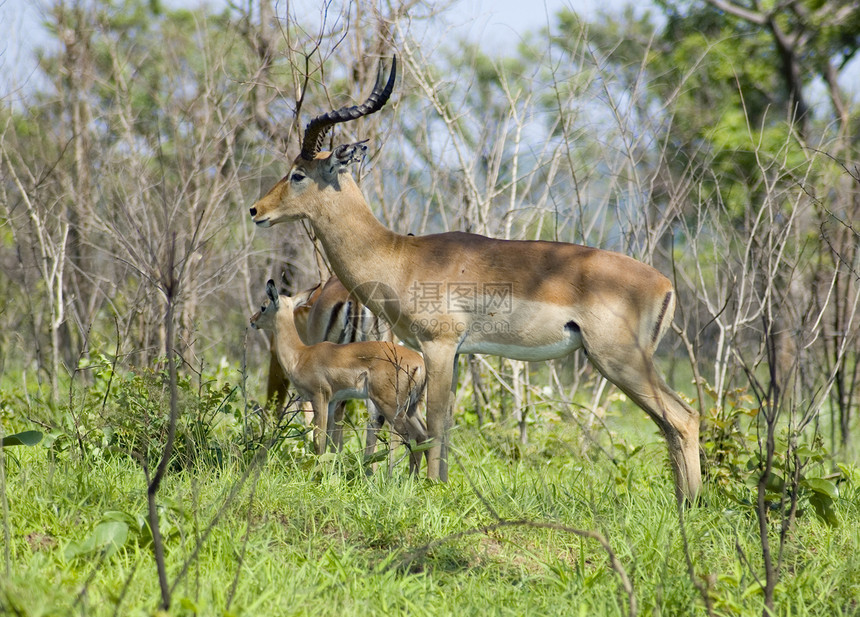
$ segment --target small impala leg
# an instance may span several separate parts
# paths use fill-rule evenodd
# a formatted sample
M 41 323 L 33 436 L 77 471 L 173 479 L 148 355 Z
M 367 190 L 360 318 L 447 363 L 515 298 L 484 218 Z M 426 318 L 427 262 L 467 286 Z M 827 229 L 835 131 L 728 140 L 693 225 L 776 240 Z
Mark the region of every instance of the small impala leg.
M 409 457 L 409 465 L 410 475 L 418 476 L 420 472 L 421 462 L 424 455 L 420 452 L 410 452 Z
M 305 424 L 312 427 L 315 426 L 315 417 L 312 405 L 309 401 L 301 401 L 300 406 L 301 411 L 303 419 Z
M 314 423 L 313 430 L 315 451 L 318 456 L 324 454 L 326 450 L 327 440 L 327 429 L 329 410 L 328 400 L 324 397 L 315 397 L 312 402 L 314 414 Z
M 345 412 L 345 401 L 340 401 L 333 404 L 333 413 L 330 413 L 328 429 L 332 447 L 337 452 L 341 452 L 343 448 L 343 427 Z
M 408 428 L 409 439 L 410 443 L 414 442 L 418 446 L 426 443 L 428 439 L 427 430 L 425 425 L 417 411 L 417 401 L 409 409 L 406 420 Z M 422 458 L 426 458 L 429 466 L 429 461 L 428 450 L 421 452 L 410 452 L 410 471 L 417 476 L 420 471 Z
M 374 403 L 369 398 L 367 401 L 368 419 L 366 433 L 366 444 L 364 453 L 365 459 L 369 459 L 375 454 L 378 438 L 378 434 L 384 423 L 384 416 Z M 376 470 L 376 463 L 373 463 L 370 468 L 371 472 Z

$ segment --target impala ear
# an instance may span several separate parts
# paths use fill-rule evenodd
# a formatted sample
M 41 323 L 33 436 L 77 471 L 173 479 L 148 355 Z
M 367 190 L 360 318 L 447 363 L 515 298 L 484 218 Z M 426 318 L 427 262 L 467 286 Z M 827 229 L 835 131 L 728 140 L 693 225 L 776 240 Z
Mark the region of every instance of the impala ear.
M 304 290 L 295 294 L 292 298 L 294 308 L 302 306 L 307 305 L 311 294 L 316 288 L 308 290 Z
M 267 295 L 277 311 L 279 304 L 279 293 L 277 289 L 273 280 L 269 279 L 267 283 L 266 288 Z
M 337 147 L 329 159 L 330 164 L 329 169 L 329 173 L 337 173 L 354 163 L 361 162 L 364 158 L 367 148 L 366 143 L 368 140 L 363 141 L 351 144 L 345 144 Z

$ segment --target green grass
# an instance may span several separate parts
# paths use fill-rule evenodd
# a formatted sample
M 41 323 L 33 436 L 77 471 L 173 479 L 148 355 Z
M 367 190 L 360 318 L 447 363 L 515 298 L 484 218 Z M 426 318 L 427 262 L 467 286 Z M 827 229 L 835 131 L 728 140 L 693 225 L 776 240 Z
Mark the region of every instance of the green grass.
M 605 536 L 631 580 L 640 615 L 705 615 L 704 602 L 688 571 L 664 448 L 647 422 L 622 423 L 623 435 L 615 438 L 614 463 L 601 451 L 583 444 L 577 430 L 557 420 L 531 426 L 529 445 L 516 444 L 514 427 L 495 425 L 479 429 L 462 425 L 455 430 L 450 482 L 442 485 L 408 477 L 402 463 L 390 478 L 383 471 L 369 477 L 362 472 L 355 438 L 338 460 L 319 462 L 294 441 L 254 468 L 239 454 L 225 456 L 219 464 L 202 456 L 170 471 L 159 494 L 169 580 L 176 583 L 170 615 L 304 615 L 342 617 L 377 615 L 627 615 L 629 600 L 604 550 L 596 541 L 576 535 L 569 528 L 595 531 Z M 9 544 L 3 551 L 0 615 L 147 615 L 155 613 L 160 597 L 150 538 L 145 524 L 146 502 L 144 473 L 132 457 L 102 447 L 83 455 L 74 447 L 59 450 L 43 445 L 4 449 Z M 810 511 L 802 513 L 788 537 L 777 595 L 779 615 L 852 615 L 860 613 L 860 512 L 855 471 L 835 503 L 840 526 L 828 526 Z M 684 509 L 684 523 L 696 582 L 707 589 L 717 615 L 761 615 L 763 599 L 755 578 L 763 575 L 755 512 L 711 485 L 704 504 Z M 523 524 L 478 531 L 500 520 L 553 524 L 548 528 Z M 113 543 L 106 541 L 118 520 L 127 532 Z M 778 526 L 774 522 L 771 541 L 776 549 Z

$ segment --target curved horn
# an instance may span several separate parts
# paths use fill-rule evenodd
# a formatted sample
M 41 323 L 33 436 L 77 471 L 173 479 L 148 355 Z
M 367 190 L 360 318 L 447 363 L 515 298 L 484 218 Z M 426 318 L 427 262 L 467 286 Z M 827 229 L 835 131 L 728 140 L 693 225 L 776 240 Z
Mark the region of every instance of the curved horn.
M 376 83 L 374 89 L 365 102 L 358 106 L 347 106 L 318 116 L 310 121 L 306 127 L 301 150 L 301 157 L 306 160 L 312 160 L 321 149 L 323 140 L 328 132 L 335 124 L 352 120 L 371 114 L 381 109 L 388 100 L 393 90 L 396 74 L 396 55 L 392 59 L 391 69 L 386 84 L 382 62 L 380 65 Z

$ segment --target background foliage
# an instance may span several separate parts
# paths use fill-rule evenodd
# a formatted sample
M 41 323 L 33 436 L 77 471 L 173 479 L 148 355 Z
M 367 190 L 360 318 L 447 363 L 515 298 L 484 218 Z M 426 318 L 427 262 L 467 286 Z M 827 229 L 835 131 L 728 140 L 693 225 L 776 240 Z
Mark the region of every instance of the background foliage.
M 0 424 L 6 574 L 0 607 L 14 615 L 154 609 L 150 554 L 162 535 L 176 612 L 250 612 L 282 593 L 302 600 L 284 614 L 368 609 L 476 611 L 491 602 L 504 614 L 503 589 L 528 589 L 536 611 L 546 611 L 559 597 L 587 613 L 703 613 L 856 614 L 858 342 L 860 290 L 857 54 L 860 12 L 852 2 L 793 0 L 787 3 L 669 2 L 588 20 L 566 8 L 514 46 L 492 53 L 471 41 L 442 36 L 451 8 L 414 0 L 383 3 L 321 3 L 319 12 L 287 13 L 289 5 L 263 0 L 190 9 L 151 1 L 52 0 L 44 8 L 45 45 L 35 51 L 39 78 L 20 85 L 0 60 L 0 298 Z M 298 290 L 328 275 L 307 227 L 297 224 L 257 233 L 246 209 L 283 174 L 309 116 L 362 99 L 375 79 L 377 62 L 394 51 L 404 67 L 393 102 L 382 113 L 336 128 L 334 142 L 371 138 L 370 156 L 358 174 L 378 218 L 402 234 L 464 229 L 499 237 L 577 241 L 630 254 L 673 277 L 681 301 L 660 357 L 670 382 L 701 409 L 708 503 L 700 509 L 676 512 L 653 428 L 579 356 L 535 365 L 492 358 L 462 358 L 457 404 L 459 459 L 450 488 L 365 478 L 353 454 L 320 463 L 305 455 L 304 426 L 292 416 L 258 408 L 268 356 L 265 339 L 247 333 L 247 320 L 262 298 L 264 281 L 285 271 Z M 564 527 L 600 530 L 633 582 L 629 588 L 601 545 Z M 551 522 L 556 528 L 505 527 L 444 541 L 451 534 L 517 520 Z M 410 566 L 391 566 L 428 542 L 433 548 Z M 163 459 L 166 486 L 151 480 Z M 333 594 L 326 610 L 309 598 Z M 815 581 L 829 581 L 834 592 L 822 595 Z M 286 588 L 279 563 L 291 564 Z

